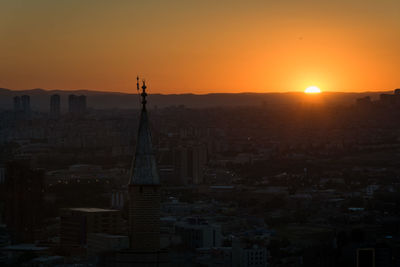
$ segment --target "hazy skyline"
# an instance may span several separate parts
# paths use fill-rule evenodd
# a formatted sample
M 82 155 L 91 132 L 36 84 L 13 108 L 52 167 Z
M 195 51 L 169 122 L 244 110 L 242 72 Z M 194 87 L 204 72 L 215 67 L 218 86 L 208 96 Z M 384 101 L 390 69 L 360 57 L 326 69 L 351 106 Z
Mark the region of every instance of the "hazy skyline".
M 389 90 L 400 87 L 400 52 L 398 48 L 400 41 L 400 1 L 380 0 L 296 1 L 138 1 L 100 1 L 0 0 L 0 34 L 2 41 L 0 45 L 0 87 L 15 89 L 43 88 L 48 89 L 82 89 L 127 92 L 135 90 L 136 74 L 146 77 L 153 93 L 269 92 L 302 91 L 313 84 L 325 91 L 352 91 Z

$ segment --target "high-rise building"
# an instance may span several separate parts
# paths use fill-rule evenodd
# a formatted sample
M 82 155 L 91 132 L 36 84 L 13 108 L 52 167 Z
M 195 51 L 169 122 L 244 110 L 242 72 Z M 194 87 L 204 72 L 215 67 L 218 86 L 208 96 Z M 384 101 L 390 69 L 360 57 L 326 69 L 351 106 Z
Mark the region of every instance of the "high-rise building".
M 76 107 L 77 101 L 77 96 L 75 95 L 69 95 L 68 100 L 68 109 L 69 113 L 75 113 L 77 109 Z
M 50 117 L 54 119 L 56 119 L 60 117 L 61 112 L 60 95 L 56 94 L 55 94 L 50 97 Z
M 191 152 L 191 157 L 192 163 L 191 167 L 192 175 L 192 183 L 195 184 L 200 184 L 204 183 L 204 175 L 207 162 L 207 147 L 204 145 L 197 145 L 192 147 Z
M 175 174 L 181 184 L 202 184 L 204 181 L 204 175 L 205 169 L 207 162 L 207 147 L 204 145 L 198 144 L 200 145 L 185 145 L 177 147 L 173 151 L 173 155 Z
M 69 95 L 68 101 L 69 107 L 69 113 L 77 115 L 83 115 L 86 111 L 87 106 L 86 101 L 86 96 L 84 95 L 76 96 L 78 95 Z
M 22 110 L 25 116 L 29 116 L 31 112 L 30 100 L 30 96 L 28 95 L 25 95 L 21 96 L 21 104 Z
M 19 96 L 16 96 L 13 98 L 13 102 L 14 112 L 20 112 L 22 108 L 21 107 L 21 98 Z
M 176 182 L 179 184 L 183 184 L 184 185 L 189 183 L 190 179 L 188 173 L 188 150 L 186 147 L 180 146 L 178 147 L 173 148 L 173 156 L 174 170 Z
M 84 114 L 86 111 L 87 107 L 86 100 L 86 96 L 84 95 L 80 95 L 78 98 L 78 113 L 80 114 Z

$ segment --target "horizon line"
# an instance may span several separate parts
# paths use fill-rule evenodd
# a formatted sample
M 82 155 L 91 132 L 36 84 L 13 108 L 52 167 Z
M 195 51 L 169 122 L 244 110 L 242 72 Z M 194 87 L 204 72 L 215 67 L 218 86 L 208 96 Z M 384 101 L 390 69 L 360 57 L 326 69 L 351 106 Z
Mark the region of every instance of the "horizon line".
M 281 92 L 275 91 L 261 92 L 253 91 L 244 91 L 240 92 L 219 92 L 197 93 L 156 93 L 150 92 L 150 94 L 155 95 L 196 95 L 198 96 L 216 94 L 280 94 L 295 93 L 299 93 L 304 94 L 304 91 L 279 91 Z M 97 93 L 107 93 L 135 95 L 137 92 L 131 92 L 111 91 L 107 91 L 92 89 L 48 89 L 42 88 L 20 89 L 12 89 L 0 87 L 0 89 L 6 90 L 14 92 L 22 91 L 26 91 L 41 90 L 47 92 L 57 91 L 72 92 L 87 91 Z M 356 91 L 323 91 L 319 94 L 332 93 L 337 93 L 350 94 L 354 93 L 358 94 L 371 93 L 375 93 L 392 92 L 398 88 L 392 89 L 385 89 L 387 90 L 380 89 L 376 90 Z

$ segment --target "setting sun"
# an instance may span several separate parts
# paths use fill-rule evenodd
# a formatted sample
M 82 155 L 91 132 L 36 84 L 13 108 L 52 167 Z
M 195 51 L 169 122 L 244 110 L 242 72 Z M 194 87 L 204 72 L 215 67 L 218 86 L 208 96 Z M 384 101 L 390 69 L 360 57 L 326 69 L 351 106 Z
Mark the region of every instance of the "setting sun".
M 304 92 L 307 94 L 316 94 L 321 93 L 321 91 L 318 87 L 314 86 L 312 86 L 307 88 L 306 88 Z

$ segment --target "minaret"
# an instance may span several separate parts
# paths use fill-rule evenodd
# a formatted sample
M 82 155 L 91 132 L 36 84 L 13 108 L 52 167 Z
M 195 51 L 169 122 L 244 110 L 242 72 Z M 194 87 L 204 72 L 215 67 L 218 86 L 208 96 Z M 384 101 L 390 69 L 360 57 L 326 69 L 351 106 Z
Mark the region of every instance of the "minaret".
M 160 249 L 160 186 L 159 178 L 151 137 L 146 106 L 147 102 L 146 97 L 147 97 L 145 81 L 143 81 L 141 97 L 141 112 L 137 140 L 136 149 L 130 176 L 129 185 L 129 225 L 130 247 L 131 251 L 138 253 L 144 253 L 148 256 L 153 255 L 156 262 Z M 137 86 L 139 90 L 139 78 L 137 78 Z

